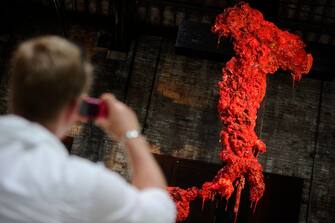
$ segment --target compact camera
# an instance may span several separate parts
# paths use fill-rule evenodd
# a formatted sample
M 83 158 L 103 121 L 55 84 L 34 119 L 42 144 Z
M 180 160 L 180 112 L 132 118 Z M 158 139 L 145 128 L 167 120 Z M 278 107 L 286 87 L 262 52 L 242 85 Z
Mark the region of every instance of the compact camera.
M 84 99 L 83 99 L 80 105 L 79 114 L 84 117 L 90 119 L 88 120 L 93 120 L 99 117 L 106 117 L 107 115 L 107 107 L 105 103 L 99 99 L 95 98 L 88 97 Z

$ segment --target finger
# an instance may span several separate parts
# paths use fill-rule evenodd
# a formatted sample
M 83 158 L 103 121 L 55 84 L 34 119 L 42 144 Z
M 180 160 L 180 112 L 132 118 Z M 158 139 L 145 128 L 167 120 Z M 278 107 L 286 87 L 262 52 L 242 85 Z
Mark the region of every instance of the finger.
M 106 108 L 107 106 L 107 111 L 108 115 L 112 115 L 110 114 L 113 113 L 114 108 L 115 110 L 115 105 L 119 102 L 115 97 L 113 94 L 109 93 L 103 93 L 105 94 L 101 95 L 100 99 L 104 104 L 105 102 Z
M 104 128 L 107 124 L 108 123 L 106 119 L 101 117 L 98 118 L 94 120 L 94 124 L 100 127 Z
M 94 124 L 102 130 L 106 132 L 108 131 L 108 125 L 104 122 L 99 121 L 95 120 L 94 119 Z
M 78 120 L 81 122 L 87 122 L 89 119 L 86 117 L 79 114 L 78 116 Z
M 113 94 L 109 93 L 105 93 L 101 95 L 100 98 L 101 100 L 107 102 L 112 103 L 118 100 L 116 98 Z

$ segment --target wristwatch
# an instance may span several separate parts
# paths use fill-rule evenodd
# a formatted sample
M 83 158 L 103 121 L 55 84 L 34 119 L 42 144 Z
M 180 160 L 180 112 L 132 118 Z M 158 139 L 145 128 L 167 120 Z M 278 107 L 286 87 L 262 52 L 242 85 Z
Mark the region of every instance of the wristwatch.
M 134 139 L 140 137 L 141 135 L 140 131 L 138 130 L 130 130 L 126 132 L 123 137 L 123 138 L 119 141 L 124 142 L 130 139 Z

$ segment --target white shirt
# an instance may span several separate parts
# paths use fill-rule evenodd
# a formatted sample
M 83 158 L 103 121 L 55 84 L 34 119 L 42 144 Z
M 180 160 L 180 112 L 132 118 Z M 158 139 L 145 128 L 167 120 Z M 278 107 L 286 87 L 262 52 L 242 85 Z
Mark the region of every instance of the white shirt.
M 116 222 L 125 223 L 170 223 L 175 222 L 175 206 L 166 191 L 158 188 L 151 188 L 140 191 L 128 183 L 119 175 L 107 169 L 103 166 L 75 156 L 70 156 L 60 141 L 46 129 L 39 124 L 30 122 L 18 116 L 7 115 L 0 117 L 0 223 L 7 223 L 106 223 L 112 223 Z

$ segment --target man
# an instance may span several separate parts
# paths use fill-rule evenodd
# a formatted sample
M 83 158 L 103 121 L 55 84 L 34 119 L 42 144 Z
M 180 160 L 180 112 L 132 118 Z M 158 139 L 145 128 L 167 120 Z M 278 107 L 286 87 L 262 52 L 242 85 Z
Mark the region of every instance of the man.
M 125 105 L 110 94 L 105 94 L 100 98 L 107 106 L 107 117 L 98 119 L 96 123 L 109 135 L 123 144 L 126 149 L 133 171 L 132 183 L 128 184 L 123 178 L 102 166 L 81 158 L 69 155 L 59 140 L 64 137 L 72 124 L 79 119 L 78 110 L 81 99 L 91 84 L 92 68 L 89 62 L 81 55 L 81 51 L 73 44 L 59 37 L 49 36 L 34 39 L 21 44 L 14 54 L 11 62 L 10 97 L 9 103 L 11 114 L 0 117 L 0 223 L 26 223 L 30 222 L 39 223 L 73 223 L 77 222 L 98 223 L 130 222 L 157 223 L 170 223 L 175 221 L 175 206 L 165 190 L 166 182 L 158 166 L 150 152 L 145 138 L 139 134 L 139 124 L 135 114 Z

